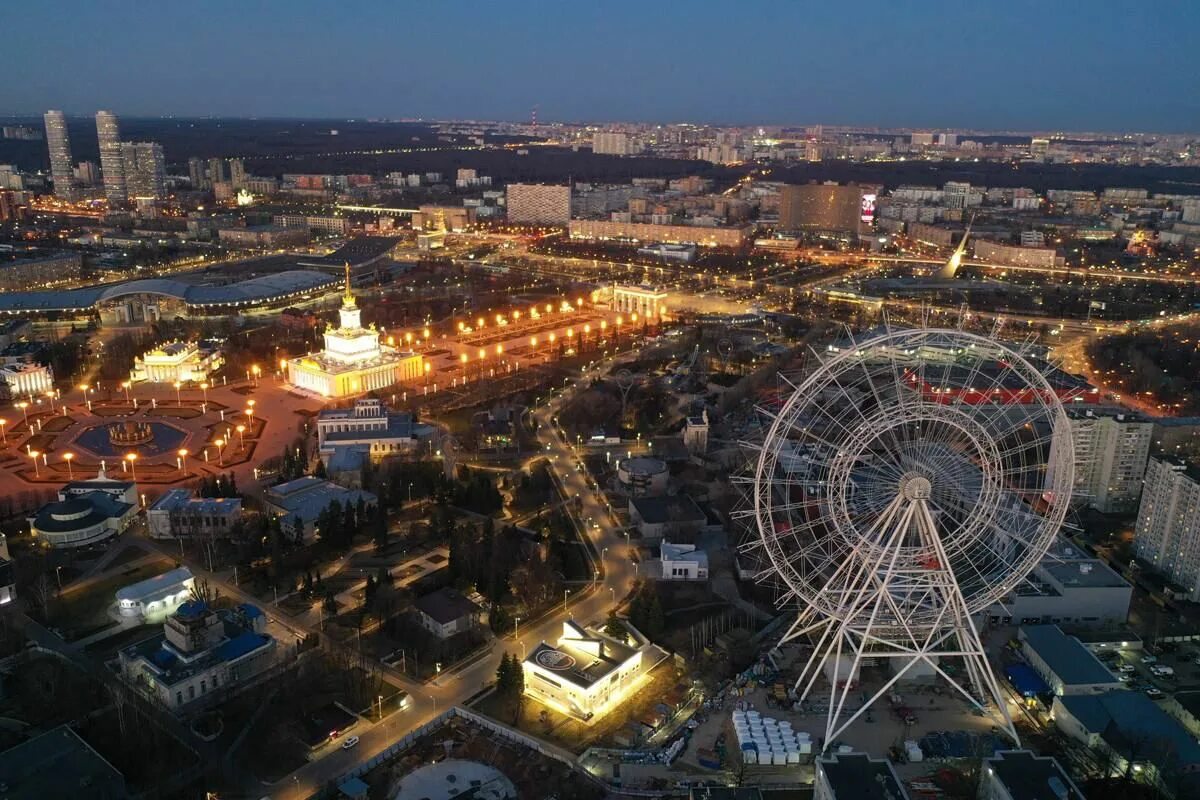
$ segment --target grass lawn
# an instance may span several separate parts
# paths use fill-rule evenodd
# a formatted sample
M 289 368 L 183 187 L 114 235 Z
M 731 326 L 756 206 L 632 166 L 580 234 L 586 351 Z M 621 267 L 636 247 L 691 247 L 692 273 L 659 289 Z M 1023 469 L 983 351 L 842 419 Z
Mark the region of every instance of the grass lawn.
M 175 566 L 173 561 L 163 558 L 137 566 L 128 568 L 87 584 L 81 589 L 65 592 L 51 601 L 50 623 L 61 628 L 68 639 L 72 639 L 72 632 L 95 628 L 108 619 L 107 610 L 115 601 L 116 590 L 134 583 L 165 573 Z

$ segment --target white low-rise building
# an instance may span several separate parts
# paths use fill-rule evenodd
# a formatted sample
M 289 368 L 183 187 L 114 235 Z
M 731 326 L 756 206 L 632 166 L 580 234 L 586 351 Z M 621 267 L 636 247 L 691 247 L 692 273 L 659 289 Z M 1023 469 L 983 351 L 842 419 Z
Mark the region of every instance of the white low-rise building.
M 534 648 L 523 662 L 525 692 L 537 700 L 570 716 L 588 722 L 610 711 L 634 691 L 648 673 L 651 666 L 645 657 L 649 644 L 630 628 L 633 645 L 617 640 L 600 631 L 581 626 L 571 618 L 563 623 L 562 634 L 554 645 L 543 641 Z
M 120 616 L 128 618 L 135 618 L 145 622 L 161 622 L 176 611 L 185 602 L 190 598 L 195 577 L 187 567 L 180 567 L 162 574 L 125 587 L 116 592 L 117 609 Z
M 135 358 L 130 380 L 136 382 L 186 383 L 204 381 L 224 363 L 222 352 L 218 342 L 211 341 L 199 342 L 174 341 L 163 344 L 145 353 L 139 358 Z
M 16 399 L 43 395 L 55 388 L 52 369 L 48 366 L 32 362 L 18 362 L 0 366 L 0 382 L 3 386 L 9 399 Z
M 707 553 L 702 550 L 698 550 L 694 544 L 673 544 L 664 540 L 660 546 L 662 570 L 662 579 L 667 580 L 708 580 L 708 560 Z
M 36 541 L 54 549 L 67 549 L 98 544 L 118 535 L 126 529 L 137 514 L 137 491 L 134 482 L 108 479 L 103 462 L 96 478 L 69 482 L 59 492 L 57 501 L 46 504 L 33 516 L 28 518 L 32 535 Z

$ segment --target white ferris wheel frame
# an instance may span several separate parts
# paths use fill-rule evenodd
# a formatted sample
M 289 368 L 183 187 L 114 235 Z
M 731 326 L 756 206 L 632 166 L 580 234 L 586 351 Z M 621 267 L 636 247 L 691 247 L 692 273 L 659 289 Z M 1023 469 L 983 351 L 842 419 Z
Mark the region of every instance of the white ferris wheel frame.
M 806 637 L 814 646 L 793 687 L 802 701 L 809 697 L 823 673 L 830 681 L 824 743 L 826 748 L 912 670 L 922 664 L 983 713 L 992 714 L 1015 744 L 1020 742 L 999 683 L 987 657 L 974 617 L 1020 583 L 1043 557 L 1064 519 L 1075 472 L 1069 421 L 1058 394 L 1041 371 L 1019 351 L 995 339 L 954 329 L 887 329 L 827 359 L 796 386 L 778 413 L 759 410 L 772 420 L 747 483 L 751 488 L 751 506 L 740 515 L 753 518 L 758 538 L 745 549 L 760 548 L 768 558 L 758 578 L 781 581 L 785 592 L 780 603 L 799 602 L 802 610 L 776 647 Z M 1035 443 L 1044 453 L 1048 500 L 1041 515 L 1030 507 L 1004 515 L 996 511 L 1010 492 L 994 488 L 1013 477 L 992 459 L 1000 458 L 1002 444 L 989 439 L 987 426 L 971 426 L 969 415 L 949 404 L 915 400 L 907 408 L 889 407 L 887 395 L 870 387 L 881 413 L 871 418 L 859 411 L 858 426 L 839 424 L 839 438 L 821 443 L 838 449 L 828 474 L 848 481 L 845 452 L 863 453 L 863 441 L 880 441 L 885 416 L 908 423 L 952 426 L 974 453 L 981 477 L 974 509 L 962 508 L 964 538 L 989 536 L 1007 525 L 1023 549 L 1016 562 L 1002 561 L 1009 573 L 990 591 L 975 586 L 971 597 L 965 596 L 952 566 L 955 560 L 940 532 L 932 486 L 946 463 L 929 464 L 927 470 L 900 473 L 888 488 L 893 495 L 858 540 L 841 532 L 843 549 L 825 563 L 827 584 L 815 592 L 796 571 L 796 554 L 785 554 L 775 516 L 779 450 L 796 418 L 786 413 L 821 388 L 843 388 L 837 377 L 861 366 L 863 352 L 894 353 L 905 340 L 919 341 L 924 337 L 958 338 L 965 347 L 984 346 L 999 353 L 1008 367 L 1001 374 L 1028 383 L 1049 434 Z M 886 659 L 893 668 L 890 678 L 855 710 L 846 705 L 864 659 Z M 822 508 L 822 529 L 837 530 L 836 517 L 846 518 L 847 496 L 836 492 L 813 506 Z M 960 657 L 965 668 L 962 678 L 952 675 L 938 659 Z M 902 380 L 894 386 L 897 406 L 904 406 Z M 969 372 L 969 380 L 980 379 L 979 362 Z M 1018 522 L 1038 526 L 1029 535 Z M 1002 413 L 1018 406 L 1001 405 Z

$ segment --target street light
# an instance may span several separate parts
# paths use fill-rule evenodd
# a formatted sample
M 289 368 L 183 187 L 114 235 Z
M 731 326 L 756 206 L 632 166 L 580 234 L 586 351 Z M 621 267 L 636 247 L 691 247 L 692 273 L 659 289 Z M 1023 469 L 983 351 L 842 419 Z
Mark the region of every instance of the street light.
M 129 452 L 125 458 L 129 463 L 132 474 L 133 480 L 136 481 L 136 467 L 137 453 L 133 452 Z
M 7 424 L 7 420 L 0 417 L 0 441 L 5 446 L 7 445 L 7 441 L 6 436 L 5 427 Z
M 203 382 L 200 384 L 203 394 L 203 400 L 206 406 L 207 403 L 207 390 L 209 387 L 209 382 Z
M 254 384 L 257 388 L 258 384 L 258 379 L 261 373 L 261 368 L 256 364 L 252 366 L 250 371 L 253 375 L 254 379 Z
M 182 383 L 178 381 L 174 382 L 174 387 L 177 391 L 177 405 L 182 406 L 181 395 L 181 391 Z
M 87 392 L 90 387 L 86 384 L 80 384 L 78 387 L 81 392 L 81 398 L 83 399 L 85 407 L 87 404 Z
M 22 410 L 24 417 L 24 422 L 28 428 L 28 419 L 27 410 L 28 404 L 26 401 L 22 401 L 15 404 L 15 405 Z
M 67 452 L 63 454 L 63 459 L 67 462 L 69 476 L 69 480 L 73 480 L 73 471 L 71 463 L 75 455 L 71 452 Z
M 244 436 L 245 426 L 240 424 L 235 428 L 239 435 L 239 452 L 244 450 Z
M 182 473 L 184 470 L 184 464 L 189 451 L 186 449 L 181 449 L 177 451 L 177 466 Z
M 131 384 L 129 381 L 125 381 L 121 383 L 121 385 L 125 392 L 127 403 L 131 403 L 130 392 L 130 388 Z
M 39 451 L 34 450 L 30 450 L 28 453 L 32 460 L 35 468 L 35 477 L 40 477 L 37 463 L 37 459 L 40 454 Z
M 225 443 L 225 439 L 219 438 L 214 441 L 214 445 L 218 448 L 218 465 L 221 465 L 223 458 L 223 447 Z

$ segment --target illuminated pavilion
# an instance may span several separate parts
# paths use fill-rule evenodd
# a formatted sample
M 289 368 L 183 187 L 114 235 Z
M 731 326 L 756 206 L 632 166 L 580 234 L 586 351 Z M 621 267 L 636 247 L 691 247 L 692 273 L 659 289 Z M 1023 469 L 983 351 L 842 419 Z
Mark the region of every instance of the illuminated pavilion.
M 410 351 L 406 352 L 380 343 L 380 334 L 373 325 L 364 329 L 361 320 L 361 312 L 351 291 L 350 266 L 346 264 L 345 288 L 338 327 L 325 329 L 324 336 L 325 348 L 321 351 L 287 361 L 287 379 L 293 386 L 328 397 L 338 398 L 358 395 L 390 387 L 398 383 L 414 382 L 424 377 L 424 358 Z

